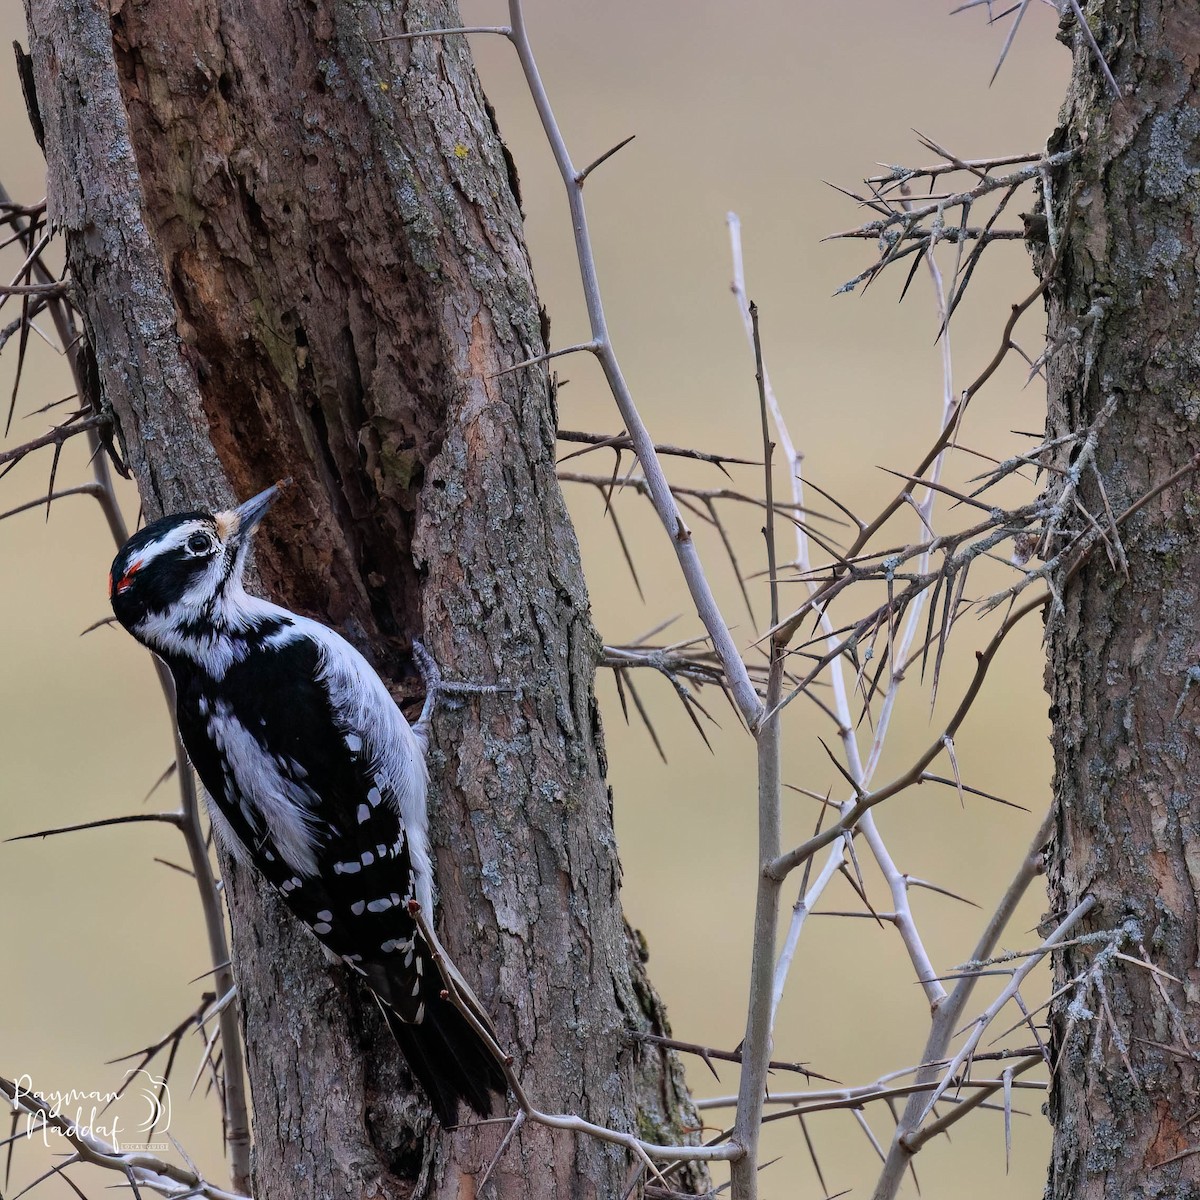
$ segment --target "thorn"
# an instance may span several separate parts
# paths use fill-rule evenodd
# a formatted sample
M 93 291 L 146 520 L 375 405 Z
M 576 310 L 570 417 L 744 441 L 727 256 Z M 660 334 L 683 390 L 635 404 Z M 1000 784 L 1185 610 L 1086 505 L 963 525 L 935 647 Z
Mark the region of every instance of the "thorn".
M 607 151 L 602 154 L 586 167 L 575 174 L 574 180 L 577 186 L 581 187 L 590 173 L 634 140 L 637 134 L 632 134 L 627 137 Z
M 576 344 L 559 350 L 550 352 L 524 360 L 488 376 L 490 380 L 529 367 L 539 365 L 558 357 L 582 351 L 596 353 L 601 349 L 602 343 L 594 339 L 588 342 Z

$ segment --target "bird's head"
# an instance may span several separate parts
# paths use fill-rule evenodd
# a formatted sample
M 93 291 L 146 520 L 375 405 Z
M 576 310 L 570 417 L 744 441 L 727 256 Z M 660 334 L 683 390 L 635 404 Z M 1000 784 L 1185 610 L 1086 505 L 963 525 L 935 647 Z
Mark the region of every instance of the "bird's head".
M 180 637 L 194 637 L 236 621 L 238 605 L 246 599 L 242 584 L 252 532 L 289 481 L 283 480 L 229 511 L 210 513 L 199 511 L 169 515 L 147 525 L 125 543 L 113 562 L 109 578 L 109 596 L 117 621 L 139 640 L 159 651 L 171 651 Z

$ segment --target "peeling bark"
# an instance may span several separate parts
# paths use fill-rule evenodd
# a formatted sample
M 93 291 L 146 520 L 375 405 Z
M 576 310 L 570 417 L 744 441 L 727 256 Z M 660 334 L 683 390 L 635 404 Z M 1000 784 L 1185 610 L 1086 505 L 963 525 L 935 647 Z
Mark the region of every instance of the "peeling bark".
M 46 138 L 51 219 L 62 230 L 105 404 L 110 405 L 149 514 L 247 496 L 284 473 L 296 480 L 259 540 L 258 569 L 268 594 L 341 628 L 397 687 L 412 679 L 407 642 L 419 632 L 449 677 L 514 689 L 446 708 L 437 721 L 431 763 L 441 927 L 447 946 L 494 1016 L 528 1089 L 541 1105 L 670 1142 L 695 1121 L 677 1062 L 630 1037 L 633 1030 L 665 1030 L 665 1018 L 623 924 L 600 722 L 591 685 L 598 651 L 576 544 L 554 473 L 555 403 L 540 369 L 494 377 L 504 366 L 543 352 L 543 332 L 509 165 L 462 38 L 379 43 L 390 32 L 457 25 L 453 4 L 294 0 L 27 0 L 33 62 Z M 257 1197 L 469 1197 L 501 1140 L 502 1124 L 444 1132 L 432 1125 L 372 1004 L 270 898 L 225 860 L 255 1116 L 255 1192 Z M 623 1150 L 526 1125 L 494 1173 L 489 1196 L 620 1196 L 631 1166 Z M 685 1190 L 705 1182 L 697 1169 L 679 1180 Z
M 1053 1007 L 1053 1053 L 1060 1057 L 1051 1095 L 1054 1147 L 1047 1195 L 1055 1200 L 1200 1197 L 1197 1129 L 1200 972 L 1197 899 L 1200 881 L 1200 688 L 1192 687 L 1200 660 L 1200 498 L 1194 474 L 1150 501 L 1122 530 L 1127 576 L 1099 549 L 1063 592 L 1064 607 L 1048 624 L 1058 830 L 1049 857 L 1052 909 L 1061 914 L 1090 893 L 1098 902 L 1078 933 L 1122 930 L 1121 952 L 1148 959 L 1179 983 L 1115 958 L 1103 969 L 1102 984 L 1069 992 Z M 1116 405 L 1100 436 L 1095 473 L 1084 473 L 1080 494 L 1091 513 L 1120 512 L 1200 452 L 1200 278 L 1200 11 L 1193 0 L 1104 0 L 1087 5 L 1092 30 L 1125 96 L 1116 104 L 1071 21 L 1063 27 L 1076 48 L 1072 85 L 1052 148 L 1079 147 L 1079 155 L 1056 180 L 1056 215 L 1065 232 L 1059 269 L 1049 276 L 1049 337 L 1061 349 L 1049 362 L 1050 434 L 1086 429 L 1111 399 Z M 1062 986 L 1096 961 L 1099 943 L 1056 955 L 1055 985 Z

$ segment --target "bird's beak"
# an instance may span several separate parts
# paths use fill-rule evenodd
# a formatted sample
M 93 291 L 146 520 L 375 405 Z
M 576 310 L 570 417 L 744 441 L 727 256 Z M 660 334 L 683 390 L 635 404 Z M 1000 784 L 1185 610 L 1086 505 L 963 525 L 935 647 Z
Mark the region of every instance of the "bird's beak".
M 240 544 L 246 542 L 266 513 L 281 493 L 291 485 L 291 478 L 286 478 L 244 502 L 235 509 L 215 514 L 218 529 L 223 540 Z

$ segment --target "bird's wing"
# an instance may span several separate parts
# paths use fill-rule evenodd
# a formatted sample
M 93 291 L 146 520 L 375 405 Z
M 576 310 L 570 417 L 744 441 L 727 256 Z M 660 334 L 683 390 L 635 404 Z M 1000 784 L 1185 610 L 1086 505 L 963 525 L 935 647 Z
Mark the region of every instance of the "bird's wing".
M 389 731 L 367 726 L 347 698 L 351 687 L 366 691 L 371 680 L 349 678 L 357 663 L 345 656 L 331 660 L 327 645 L 303 634 L 232 666 L 221 682 L 220 697 L 206 693 L 203 679 L 180 695 L 180 728 L 189 753 L 219 815 L 218 829 L 242 842 L 291 909 L 332 950 L 365 976 L 373 990 L 404 1019 L 418 1020 L 420 977 L 430 964 L 407 902 L 429 896 L 427 855 L 423 818 L 411 832 L 401 817 L 404 800 L 394 784 L 396 748 L 378 746 Z M 414 847 L 412 831 L 422 840 Z

